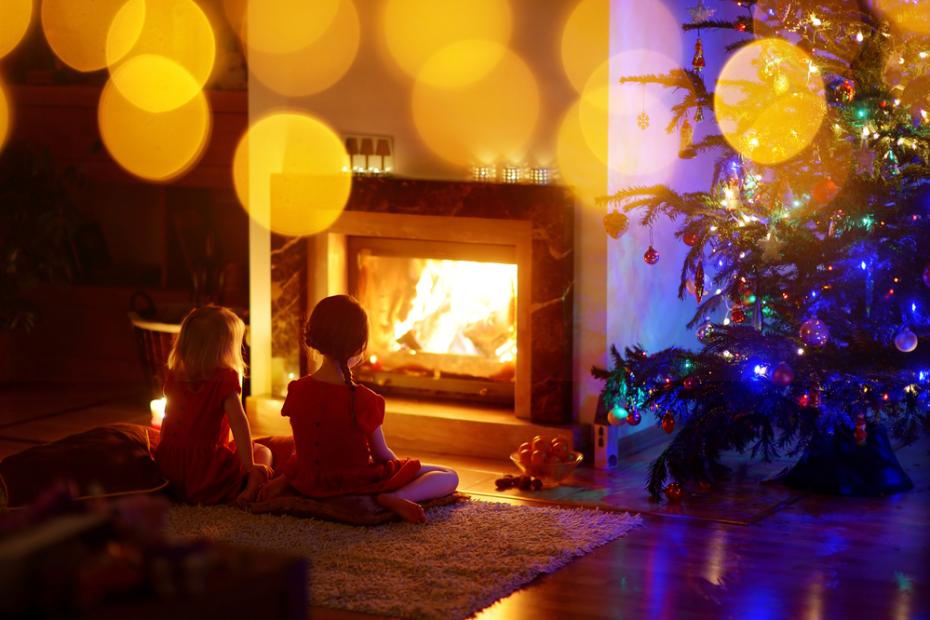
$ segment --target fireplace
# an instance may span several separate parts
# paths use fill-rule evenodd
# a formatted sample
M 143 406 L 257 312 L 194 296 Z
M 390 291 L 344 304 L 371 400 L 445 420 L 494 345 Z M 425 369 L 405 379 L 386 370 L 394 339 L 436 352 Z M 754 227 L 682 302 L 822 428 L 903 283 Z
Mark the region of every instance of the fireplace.
M 571 192 L 561 187 L 411 180 L 392 178 L 355 178 L 346 211 L 327 232 L 303 239 L 271 236 L 268 248 L 270 277 L 268 314 L 269 366 L 261 368 L 254 341 L 262 336 L 254 327 L 263 323 L 253 294 L 253 385 L 259 383 L 255 396 L 281 399 L 289 379 L 313 370 L 317 361 L 301 345 L 302 326 L 315 303 L 327 295 L 349 293 L 357 297 L 369 313 L 371 331 L 366 359 L 360 367 L 357 378 L 388 398 L 388 409 L 406 407 L 411 401 L 455 417 L 464 405 L 544 424 L 571 423 L 573 228 Z M 262 257 L 253 253 L 253 268 Z
M 518 268 L 514 246 L 354 236 L 347 238 L 348 289 L 369 313 L 370 332 L 367 355 L 357 374 L 361 382 L 370 384 L 384 394 L 447 399 L 513 406 L 517 352 Z

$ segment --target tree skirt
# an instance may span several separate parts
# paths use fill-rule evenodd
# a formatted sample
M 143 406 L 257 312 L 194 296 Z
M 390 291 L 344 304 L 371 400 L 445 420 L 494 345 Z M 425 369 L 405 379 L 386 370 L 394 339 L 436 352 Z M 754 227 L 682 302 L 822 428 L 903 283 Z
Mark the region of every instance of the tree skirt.
M 408 618 L 464 618 L 500 599 L 542 574 L 553 572 L 574 559 L 642 525 L 640 516 L 592 510 L 526 506 L 478 501 L 469 501 L 428 510 L 429 522 L 426 526 L 397 523 L 374 527 L 360 527 L 302 518 L 249 513 L 230 507 L 175 506 L 169 513 L 167 534 L 185 537 L 201 536 L 218 541 L 303 555 L 309 559 L 309 605 Z

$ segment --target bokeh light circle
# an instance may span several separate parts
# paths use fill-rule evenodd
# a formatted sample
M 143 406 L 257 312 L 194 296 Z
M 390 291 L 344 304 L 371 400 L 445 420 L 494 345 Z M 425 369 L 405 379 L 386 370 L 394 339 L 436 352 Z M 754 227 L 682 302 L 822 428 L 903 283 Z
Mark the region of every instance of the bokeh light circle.
M 274 232 L 290 236 L 312 235 L 327 230 L 342 212 L 351 191 L 350 159 L 339 135 L 320 120 L 300 113 L 282 112 L 264 117 L 251 125 L 236 147 L 233 164 L 233 179 L 237 196 L 253 221 Z
M 6 91 L 4 87 L 0 84 L 0 150 L 4 146 L 9 133 L 11 117 L 9 103 Z
M 657 92 L 657 87 L 635 83 L 620 83 L 615 76 L 616 69 L 621 68 L 625 75 L 658 74 L 666 73 L 675 67 L 675 62 L 661 54 L 648 50 L 630 50 L 605 60 L 591 75 L 580 93 L 578 118 L 582 134 L 592 152 L 603 158 L 600 163 L 626 176 L 646 175 L 668 169 L 678 161 L 680 142 L 678 132 L 668 132 L 666 128 L 672 118 L 671 105 L 659 97 L 665 91 Z M 644 129 L 638 125 L 637 118 L 644 110 L 649 116 L 649 125 Z
M 113 72 L 112 80 L 121 93 L 125 97 L 137 107 L 150 112 L 165 112 L 180 107 L 197 95 L 201 91 L 195 79 L 181 66 L 169 58 L 152 54 L 142 54 L 131 58 L 123 63 Z
M 609 49 L 610 19 L 610 0 L 582 0 L 576 6 L 568 18 L 563 29 L 561 44 L 561 58 L 564 71 L 575 90 L 580 92 L 590 76 L 603 61 Z
M 538 86 L 532 73 L 524 61 L 513 52 L 493 43 L 473 40 L 452 44 L 441 51 L 425 65 L 413 87 L 412 106 L 414 124 L 425 145 L 444 160 L 458 165 L 469 166 L 477 162 L 510 161 L 519 162 L 524 159 L 528 142 L 536 126 L 540 106 Z M 479 79 L 455 88 L 436 87 L 432 78 L 446 67 L 446 55 L 458 56 L 470 49 L 477 55 L 500 52 L 501 58 L 491 71 Z M 487 47 L 501 48 L 487 53 Z
M 579 102 L 576 101 L 563 115 L 559 128 L 556 147 L 557 164 L 562 180 L 573 189 L 576 198 L 592 206 L 596 197 L 605 195 L 608 191 L 606 168 L 604 164 L 608 156 L 607 152 L 594 153 L 584 136 L 579 119 Z M 603 119 L 605 134 L 607 130 L 607 118 L 605 113 Z M 606 149 L 606 140 L 603 145 Z
M 0 57 L 5 56 L 17 46 L 25 34 L 30 24 L 33 10 L 33 0 L 2 0 L 2 9 L 0 9 Z
M 267 0 L 245 0 L 244 17 L 240 34 L 250 48 L 271 54 L 284 54 L 297 51 L 312 44 L 330 28 L 344 0 L 275 0 L 271 2 Z
M 383 5 L 383 25 L 388 51 L 400 68 L 409 75 L 421 80 L 430 79 L 433 86 L 456 86 L 479 78 L 493 69 L 510 38 L 512 17 L 510 3 L 506 0 L 386 0 Z M 436 54 L 451 44 L 468 40 L 476 40 L 499 44 L 498 46 L 481 48 L 482 53 L 474 56 L 467 55 L 467 48 L 457 48 L 451 52 L 447 49 L 440 59 L 435 58 Z M 422 72 L 427 62 L 431 62 L 434 69 L 424 76 Z
M 107 66 L 106 51 L 107 35 L 111 24 L 118 11 L 126 4 L 126 0 L 42 0 L 40 18 L 45 37 L 56 56 L 69 66 L 79 71 L 88 72 L 98 70 Z M 136 26 L 130 29 L 137 37 L 141 30 L 144 13 L 137 10 L 127 15 L 136 21 Z
M 144 179 L 163 182 L 174 179 L 188 171 L 200 158 L 208 141 L 211 127 L 211 113 L 204 94 L 200 92 L 184 105 L 170 111 L 158 113 L 149 112 L 136 106 L 122 94 L 111 79 L 103 88 L 98 111 L 98 119 L 102 141 L 110 154 L 127 171 Z M 116 71 L 133 70 L 133 65 L 125 64 Z
M 142 55 L 163 57 L 177 64 L 194 78 L 185 89 L 173 92 L 165 98 L 157 100 L 163 103 L 169 100 L 179 101 L 178 105 L 195 97 L 198 91 L 205 86 L 213 70 L 216 54 L 216 40 L 210 21 L 200 7 L 191 0 L 129 0 L 116 14 L 108 31 L 106 45 L 106 61 L 113 74 L 114 83 L 128 98 L 144 108 L 156 111 L 158 106 L 146 107 L 152 104 L 139 98 L 114 70 L 120 62 Z
M 900 0 L 874 0 L 874 8 L 892 24 L 897 28 L 903 31 L 922 34 L 930 34 L 930 5 L 926 1 Z
M 332 20 L 327 29 L 314 38 L 312 42 L 300 49 L 287 53 L 267 53 L 254 48 L 249 50 L 249 67 L 254 76 L 267 87 L 282 95 L 294 97 L 310 95 L 325 90 L 342 78 L 352 65 L 358 52 L 360 37 L 360 28 L 357 10 L 352 0 L 340 0 Z
M 826 112 L 823 79 L 819 73 L 809 73 L 810 57 L 802 50 L 782 39 L 762 39 L 751 43 L 734 53 L 721 72 L 717 82 L 714 99 L 714 110 L 718 125 L 729 144 L 742 155 L 758 163 L 769 165 L 780 163 L 792 158 L 809 146 L 819 129 Z

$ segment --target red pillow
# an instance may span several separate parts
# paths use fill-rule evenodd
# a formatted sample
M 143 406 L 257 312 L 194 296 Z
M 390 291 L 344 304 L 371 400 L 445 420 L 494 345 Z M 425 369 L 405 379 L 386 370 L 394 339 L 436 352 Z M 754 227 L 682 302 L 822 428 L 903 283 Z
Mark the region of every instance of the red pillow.
M 32 502 L 44 491 L 55 484 L 64 482 L 76 485 L 78 496 L 104 495 L 157 490 L 167 485 L 152 457 L 149 429 L 139 425 L 122 423 L 96 428 L 49 443 L 33 447 L 0 461 L 0 487 L 5 487 L 7 504 L 11 507 L 26 505 Z

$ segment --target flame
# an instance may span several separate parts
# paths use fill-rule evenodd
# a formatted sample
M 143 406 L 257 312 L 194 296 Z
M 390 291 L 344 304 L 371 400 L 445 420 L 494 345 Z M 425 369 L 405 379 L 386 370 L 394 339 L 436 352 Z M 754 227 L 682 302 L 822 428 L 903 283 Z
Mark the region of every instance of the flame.
M 405 336 L 412 336 L 422 352 L 492 357 L 502 362 L 512 362 L 516 355 L 516 335 L 514 327 L 514 313 L 516 294 L 517 266 L 513 264 L 431 259 L 426 259 L 415 288 L 416 294 L 404 319 L 395 322 L 393 327 L 394 341 L 390 347 L 396 352 L 404 347 Z

